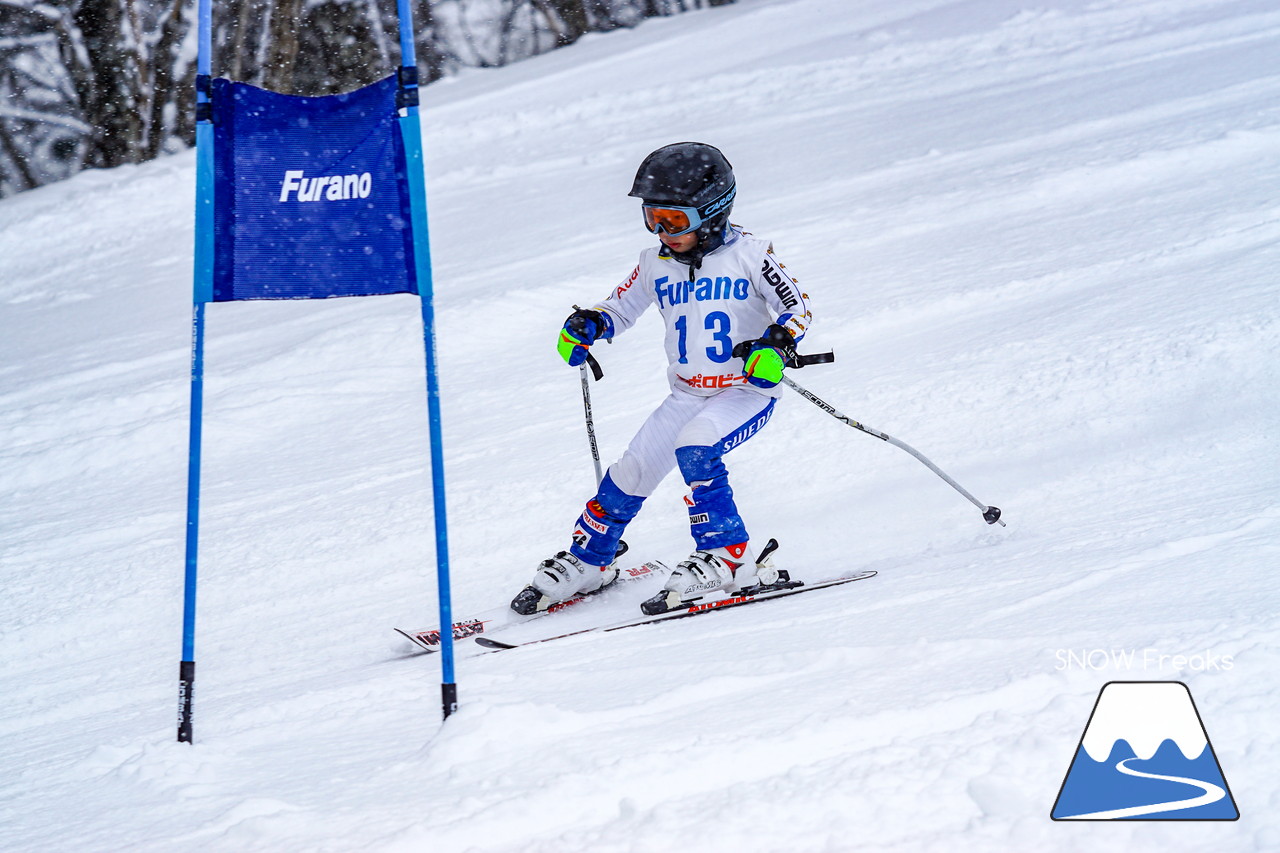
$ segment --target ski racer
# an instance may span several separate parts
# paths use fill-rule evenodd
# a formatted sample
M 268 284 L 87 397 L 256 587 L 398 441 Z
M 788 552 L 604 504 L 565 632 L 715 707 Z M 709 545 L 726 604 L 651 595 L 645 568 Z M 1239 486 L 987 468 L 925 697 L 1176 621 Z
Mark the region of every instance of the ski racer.
M 559 332 L 558 352 L 571 367 L 583 364 L 593 343 L 628 330 L 650 306 L 656 306 L 664 322 L 670 394 L 645 421 L 620 459 L 611 465 L 573 529 L 571 545 L 539 564 L 532 582 L 511 601 L 516 613 L 531 614 L 578 595 L 599 591 L 617 579 L 616 557 L 623 531 L 661 481 L 676 466 L 690 490 L 686 501 L 695 549 L 669 576 L 661 592 L 641 604 L 645 615 L 663 613 L 718 589 L 733 591 L 760 584 L 747 530 L 735 504 L 723 457 L 760 432 L 773 414 L 784 369 L 811 322 L 809 299 L 777 259 L 771 243 L 728 222 L 737 189 L 731 164 L 716 147 L 685 141 L 661 147 L 642 160 L 629 195 L 641 199 L 643 222 L 659 242 L 641 252 L 638 265 L 601 303 L 572 312 Z

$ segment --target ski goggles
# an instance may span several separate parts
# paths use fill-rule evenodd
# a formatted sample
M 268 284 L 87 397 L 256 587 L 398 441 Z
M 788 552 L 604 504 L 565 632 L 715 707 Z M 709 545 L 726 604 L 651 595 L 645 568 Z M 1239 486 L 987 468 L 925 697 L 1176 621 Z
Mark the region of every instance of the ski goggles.
M 663 232 L 670 236 L 682 236 L 695 231 L 706 221 L 712 218 L 732 202 L 736 193 L 736 187 L 731 186 L 724 194 L 704 207 L 677 206 L 658 203 L 646 203 L 642 205 L 642 212 L 646 228 L 652 233 Z
M 664 232 L 670 236 L 682 236 L 694 231 L 703 223 L 696 207 L 674 207 L 646 204 L 642 207 L 645 226 L 652 233 Z

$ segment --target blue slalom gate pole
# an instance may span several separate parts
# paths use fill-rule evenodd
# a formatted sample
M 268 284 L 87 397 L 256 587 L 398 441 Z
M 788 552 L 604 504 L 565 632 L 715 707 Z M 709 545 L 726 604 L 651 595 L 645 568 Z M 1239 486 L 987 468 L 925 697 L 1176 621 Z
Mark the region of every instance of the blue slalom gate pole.
M 399 118 L 404 148 L 409 189 L 416 276 L 421 303 L 424 343 L 436 545 L 439 621 L 441 626 L 442 696 L 443 716 L 446 720 L 457 709 L 457 687 L 455 678 L 450 576 L 448 553 L 441 412 L 437 366 L 432 280 L 421 130 L 418 114 L 418 81 L 410 0 L 396 0 L 402 63 L 398 73 L 405 114 Z
M 213 130 L 210 113 L 211 0 L 198 0 L 198 56 L 196 93 L 197 141 L 196 231 L 193 288 L 193 312 L 188 487 L 184 590 L 182 656 L 180 660 L 177 741 L 187 743 L 193 742 L 193 699 L 195 672 L 194 654 L 202 432 L 205 304 L 212 298 L 213 233 Z
M 182 657 L 180 664 L 179 684 L 178 741 L 191 743 L 193 738 L 192 719 L 195 670 L 194 649 L 200 481 L 200 456 L 202 436 L 204 305 L 196 302 L 193 312 L 193 327 L 187 516 L 184 591 Z

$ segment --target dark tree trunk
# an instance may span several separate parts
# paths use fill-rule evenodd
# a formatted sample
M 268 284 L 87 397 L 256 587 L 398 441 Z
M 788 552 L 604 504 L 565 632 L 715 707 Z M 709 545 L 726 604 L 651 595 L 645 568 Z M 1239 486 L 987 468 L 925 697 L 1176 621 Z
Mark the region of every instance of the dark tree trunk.
M 615 16 L 613 7 L 609 0 L 585 0 L 584 5 L 588 14 L 590 28 L 599 31 L 606 31 L 618 28 L 623 25 Z
M 153 71 L 153 92 L 149 125 L 151 129 L 144 154 L 147 160 L 162 154 L 166 140 L 177 133 L 178 115 L 184 110 L 191 110 L 195 98 L 185 99 L 179 85 L 179 50 L 190 26 L 184 16 L 184 4 L 182 0 L 173 0 L 161 24 L 159 37 L 152 51 L 151 64 Z M 166 121 L 166 115 L 171 104 L 173 108 L 173 124 Z
M 14 136 L 10 131 L 11 127 L 16 129 L 17 134 L 21 134 L 23 123 L 18 121 L 11 122 L 5 119 L 0 118 L 0 152 L 16 172 L 17 182 L 16 191 L 33 188 L 40 184 L 27 161 L 26 152 L 15 144 L 13 140 Z M 6 177 L 12 180 L 13 174 Z
M 590 30 L 588 16 L 583 0 L 543 0 L 535 5 L 544 10 L 555 33 L 558 47 L 574 43 Z
M 443 77 L 447 61 L 453 56 L 441 40 L 430 0 L 416 0 L 414 16 L 415 30 L 414 38 L 420 82 L 425 84 Z
M 270 23 L 266 49 L 266 59 L 262 77 L 263 86 L 273 91 L 288 94 L 309 94 L 296 91 L 295 76 L 300 41 L 299 32 L 302 22 L 303 0 L 275 0 L 270 15 Z
M 382 46 L 376 43 L 369 18 L 362 6 L 349 3 L 323 3 L 306 9 L 299 33 L 299 46 L 296 56 L 293 90 L 295 94 L 322 95 L 350 91 L 378 80 L 391 72 L 390 61 Z
M 267 0 L 234 0 L 227 8 L 225 14 L 234 23 L 224 30 L 224 34 L 215 50 L 215 54 L 226 54 L 225 58 L 217 55 L 213 57 L 213 73 L 230 79 L 257 84 L 262 84 L 262 46 L 269 17 L 271 3 Z
M 139 94 L 142 70 L 136 50 L 136 40 L 128 16 L 128 0 L 85 0 L 74 14 L 74 21 L 81 34 L 88 61 L 87 89 L 80 92 L 84 119 L 92 128 L 84 165 L 92 167 L 110 167 L 140 161 L 139 147 L 144 131 Z

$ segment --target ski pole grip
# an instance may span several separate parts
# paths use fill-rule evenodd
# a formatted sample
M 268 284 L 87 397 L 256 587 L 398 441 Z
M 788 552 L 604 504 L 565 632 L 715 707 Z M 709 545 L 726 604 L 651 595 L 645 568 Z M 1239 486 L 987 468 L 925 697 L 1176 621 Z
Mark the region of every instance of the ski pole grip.
M 603 371 L 600 365 L 593 355 L 588 351 L 586 354 L 586 361 L 590 368 L 594 377 L 595 381 L 600 381 L 603 376 Z M 573 308 L 575 312 L 584 310 L 578 305 L 574 303 Z M 611 338 L 608 342 L 611 342 Z

